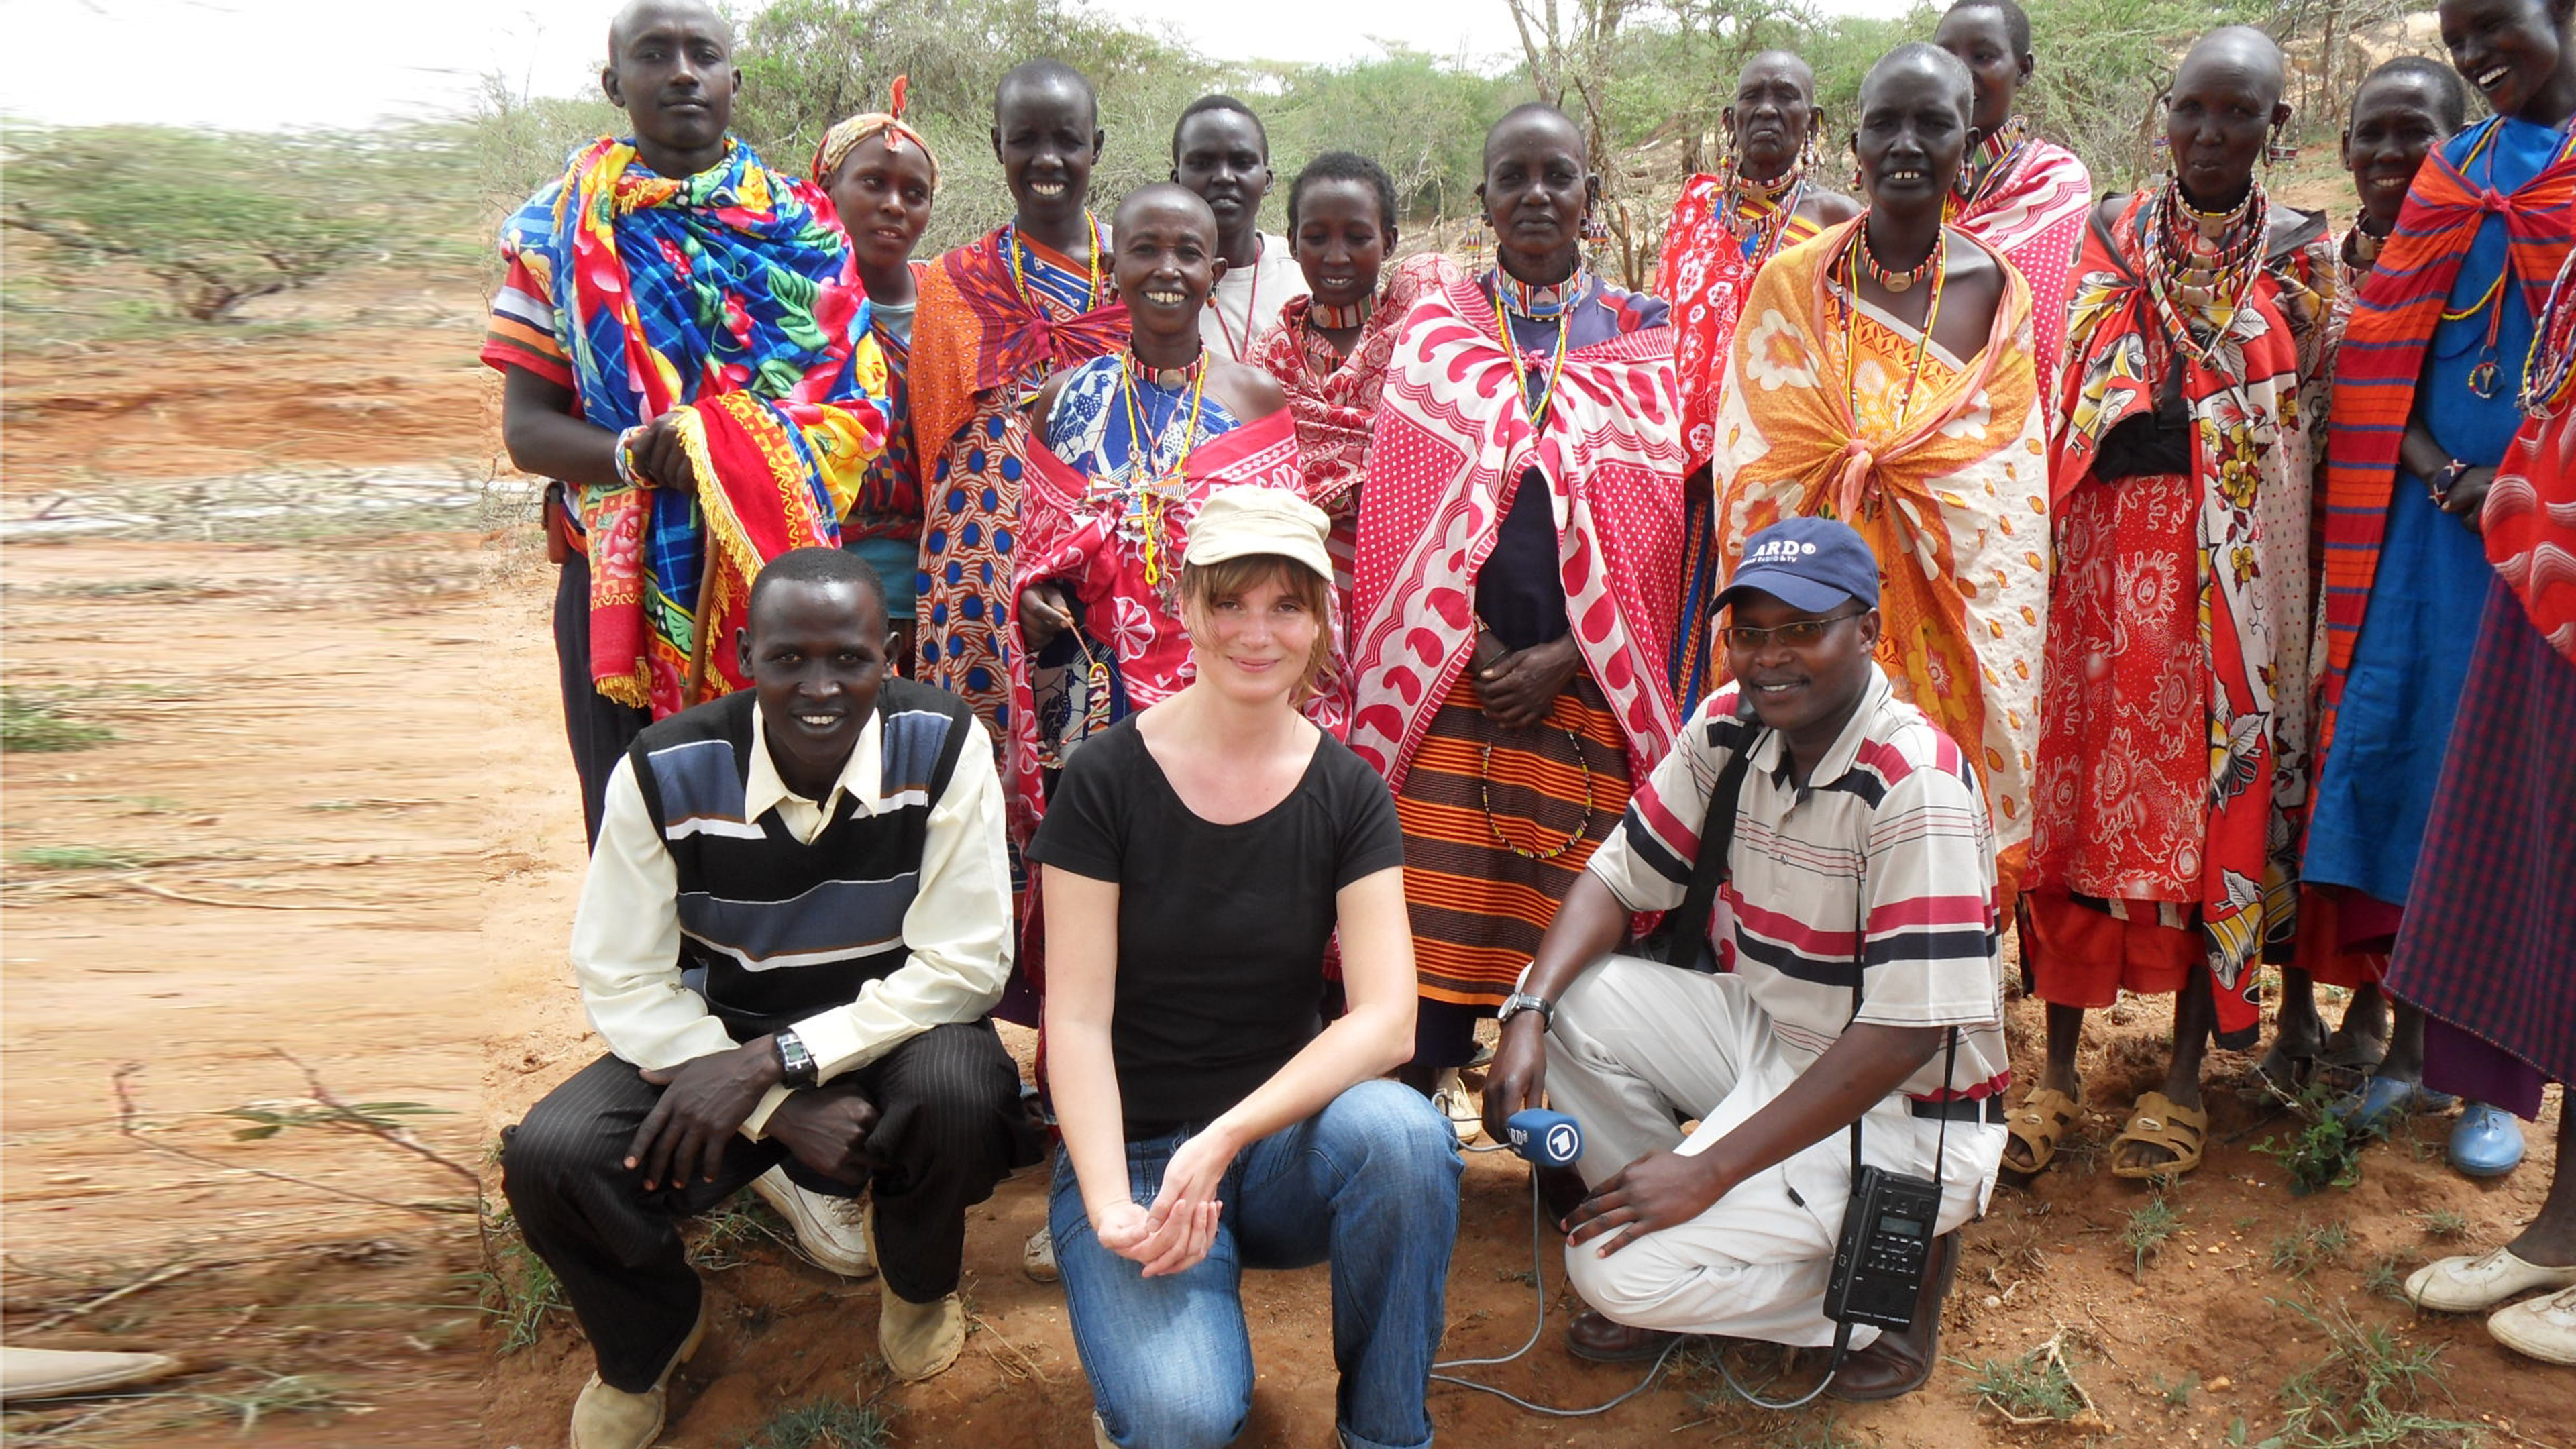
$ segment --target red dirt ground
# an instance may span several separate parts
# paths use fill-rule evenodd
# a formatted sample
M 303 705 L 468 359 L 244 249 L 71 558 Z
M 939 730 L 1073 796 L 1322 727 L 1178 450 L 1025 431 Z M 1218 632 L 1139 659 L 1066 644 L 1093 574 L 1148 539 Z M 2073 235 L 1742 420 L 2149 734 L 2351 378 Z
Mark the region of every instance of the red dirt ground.
M 558 734 L 544 607 L 550 580 L 525 526 L 484 533 L 6 546 L 7 681 L 117 735 L 79 753 L 7 755 L 5 964 L 5 1325 L 12 1342 L 170 1345 L 199 1367 L 160 1397 L 8 1411 L 12 1442 L 551 1447 L 589 1363 L 577 1329 L 557 1313 L 515 1354 L 474 1304 L 472 1218 L 371 1206 L 229 1169 L 260 1168 L 383 1199 L 454 1198 L 462 1185 L 439 1167 L 373 1142 L 302 1132 L 235 1143 L 225 1109 L 306 1094 L 288 1049 L 345 1100 L 431 1104 L 423 1139 L 462 1163 L 591 1052 L 561 953 L 581 864 L 579 813 Z M 1603 1418 L 1553 1422 L 1444 1386 L 1432 1396 L 1443 1443 L 1489 1445 L 2227 1443 L 2236 1420 L 2258 1442 L 2283 1424 L 2282 1386 L 2330 1351 L 2302 1303 L 2438 1351 L 2446 1386 L 2427 1411 L 2487 1423 L 2489 1444 L 2576 1446 L 2576 1381 L 2494 1347 L 2475 1319 L 2420 1316 L 2372 1290 L 2375 1272 L 2504 1241 L 2537 1207 L 2552 1169 L 2548 1127 L 2533 1129 L 2531 1161 L 2503 1183 L 2468 1184 L 2439 1163 L 2440 1122 L 2370 1151 L 2359 1186 L 2294 1201 L 2260 1142 L 2295 1125 L 2239 1100 L 2250 1057 L 2217 1054 L 2210 1160 L 2168 1197 L 2182 1228 L 2139 1273 L 2116 1239 L 2146 1195 L 2085 1150 L 2030 1188 L 2004 1187 L 1969 1241 L 1932 1385 L 1895 1404 L 1774 1416 L 1719 1402 L 1712 1372 L 1691 1370 Z M 6 387 L 9 513 L 54 490 L 113 491 L 254 468 L 489 468 L 497 385 L 473 365 L 475 286 L 370 277 L 345 288 L 344 316 L 423 296 L 420 321 L 167 345 L 12 350 Z M 861 1393 L 891 1416 L 896 1443 L 1082 1447 L 1089 1403 L 1057 1293 L 1017 1273 L 1020 1240 L 1042 1219 L 1041 1181 L 1024 1176 L 975 1215 L 965 1287 L 976 1330 L 957 1369 L 922 1387 L 888 1386 L 872 1347 L 877 1285 L 843 1283 L 761 1239 L 709 1244 L 715 1332 L 677 1384 L 667 1445 L 735 1449 L 783 1405 Z M 1469 1165 L 1444 1350 L 1453 1357 L 1507 1352 L 1529 1331 L 1528 1204 L 1516 1162 L 1484 1155 Z M 1247 1444 L 1328 1445 L 1334 1386 L 1323 1275 L 1317 1270 L 1251 1278 L 1246 1294 L 1262 1376 Z M 1969 1391 L 1978 1365 L 2055 1339 L 2100 1412 L 2066 1431 L 2006 1426 Z M 2130 1097 L 2159 1076 L 2165 1013 L 2143 1001 L 2098 1016 L 2084 1063 L 2092 1099 L 2078 1148 L 2106 1143 Z M 1528 1397 L 1597 1403 L 1637 1376 L 1568 1359 L 1551 1331 L 1528 1358 L 1485 1376 Z M 241 1435 L 242 1404 L 278 1375 L 327 1379 L 340 1408 L 272 1411 Z M 2287 1234 L 2340 1224 L 2348 1242 L 2301 1277 L 2273 1264 Z M 142 1140 L 117 1133 L 110 1072 L 141 1061 Z M 2011 1020 L 2017 1061 L 2037 1050 L 2038 1011 L 2019 1002 Z M 1568 1306 L 1552 1232 L 1545 1271 L 1553 1326 Z M 2428 1236 L 2431 1212 L 2465 1217 L 2458 1242 Z M 144 1150 L 144 1140 L 211 1154 L 210 1167 Z M 28 850 L 89 852 L 54 870 L 29 864 Z M 181 1275 L 96 1301 L 175 1265 Z M 140 401 L 108 383 L 149 375 Z

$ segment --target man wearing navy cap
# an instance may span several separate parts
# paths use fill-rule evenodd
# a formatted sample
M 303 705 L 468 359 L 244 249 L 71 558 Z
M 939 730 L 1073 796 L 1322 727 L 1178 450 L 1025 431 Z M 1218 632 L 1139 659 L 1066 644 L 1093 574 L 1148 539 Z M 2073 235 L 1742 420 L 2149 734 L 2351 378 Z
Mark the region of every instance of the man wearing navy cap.
M 1572 1352 L 1598 1361 L 1654 1357 L 1685 1332 L 1823 1347 L 1838 1338 L 1823 1299 L 1853 1177 L 1854 1130 L 1867 1165 L 1939 1184 L 1939 1211 L 1913 1227 L 1932 1238 L 1912 1330 L 1892 1334 L 1858 1324 L 1828 1391 L 1846 1399 L 1894 1398 L 1928 1378 L 1941 1305 L 1956 1263 L 1955 1228 L 1982 1210 L 2002 1156 L 2002 1092 L 2008 1086 L 1992 831 L 1972 763 L 1919 709 L 1896 698 L 1871 654 L 1880 634 L 1877 563 L 1858 534 L 1837 520 L 1799 517 L 1752 535 L 1719 605 L 1732 611 L 1720 635 L 1732 681 L 1704 702 L 1571 891 L 1510 1002 L 1484 1103 L 1490 1129 L 1544 1094 L 1580 1122 L 1587 1140 L 1578 1166 L 1592 1192 L 1567 1219 L 1569 1276 L 1591 1306 L 1568 1333 Z M 1724 851 L 1699 970 L 1619 954 L 1633 912 L 1670 912 L 1708 896 L 1691 890 L 1704 836 Z

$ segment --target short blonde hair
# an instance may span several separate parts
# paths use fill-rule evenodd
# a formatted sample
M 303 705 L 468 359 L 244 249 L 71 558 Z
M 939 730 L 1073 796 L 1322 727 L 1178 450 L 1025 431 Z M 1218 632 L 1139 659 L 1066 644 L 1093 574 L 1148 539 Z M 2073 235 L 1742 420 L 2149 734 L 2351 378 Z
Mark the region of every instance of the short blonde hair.
M 1291 704 L 1299 707 L 1326 688 L 1335 671 L 1330 582 L 1298 562 L 1280 555 L 1254 554 L 1184 567 L 1180 587 L 1180 611 L 1183 621 L 1194 637 L 1203 632 L 1209 610 L 1220 600 L 1238 597 L 1259 583 L 1274 579 L 1316 619 L 1317 633 L 1306 666 L 1292 693 Z

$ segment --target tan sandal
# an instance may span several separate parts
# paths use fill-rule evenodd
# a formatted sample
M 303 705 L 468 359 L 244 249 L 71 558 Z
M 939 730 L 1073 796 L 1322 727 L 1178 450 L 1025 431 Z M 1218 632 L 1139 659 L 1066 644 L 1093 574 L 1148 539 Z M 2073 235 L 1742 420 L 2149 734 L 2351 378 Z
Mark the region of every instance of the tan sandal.
M 2149 1092 L 2138 1098 L 2126 1126 L 2112 1144 L 2112 1174 L 2125 1179 L 2168 1179 L 2182 1175 L 2199 1166 L 2204 1154 L 2208 1121 L 2206 1110 L 2182 1107 L 2160 1092 Z M 2169 1154 L 2166 1161 L 2144 1164 L 2124 1164 L 2119 1160 L 2122 1147 L 2131 1144 L 2155 1147 Z
M 2082 1112 L 2078 1096 L 2044 1087 L 2033 1092 L 2005 1121 L 2010 1140 L 2020 1142 L 2031 1159 L 2027 1165 L 2015 1164 L 2008 1156 L 2003 1162 L 2005 1169 L 2033 1176 L 2051 1164 L 2062 1140 Z

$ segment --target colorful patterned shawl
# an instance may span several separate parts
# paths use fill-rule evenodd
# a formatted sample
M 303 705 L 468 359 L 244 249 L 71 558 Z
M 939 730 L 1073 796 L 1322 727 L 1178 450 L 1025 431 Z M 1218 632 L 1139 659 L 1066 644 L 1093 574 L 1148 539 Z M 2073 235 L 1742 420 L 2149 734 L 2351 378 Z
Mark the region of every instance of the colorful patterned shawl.
M 563 177 L 533 197 L 503 227 L 501 248 L 547 290 L 585 420 L 616 431 L 698 403 L 683 433 L 697 474 L 695 489 L 583 488 L 579 504 L 592 552 L 592 674 L 601 694 L 663 716 L 744 683 L 731 657 L 731 635 L 750 576 L 779 548 L 838 542 L 837 522 L 885 435 L 885 374 L 844 237 L 820 191 L 767 169 L 749 147 L 731 141 L 720 163 L 687 179 L 663 178 L 642 165 L 631 142 L 605 137 L 573 156 Z
M 1709 465 L 1715 443 L 1714 419 L 1730 346 L 1747 293 L 1764 258 L 1754 254 L 1764 241 L 1767 226 L 1739 236 L 1731 210 L 1731 177 L 1700 173 L 1690 178 L 1672 207 L 1652 291 L 1670 302 L 1688 476 Z M 1793 213 L 1778 232 L 1773 254 L 1814 237 L 1820 229 L 1812 219 Z M 1747 197 L 1747 207 L 1767 224 L 1781 204 Z M 1785 201 L 1793 209 L 1803 192 L 1793 186 Z
M 1670 328 L 1644 328 L 1568 352 L 1543 433 L 1533 428 L 1491 304 L 1475 284 L 1461 280 L 1427 291 L 1404 321 L 1367 459 L 1355 595 L 1353 747 L 1399 789 L 1420 740 L 1473 649 L 1475 580 L 1525 475 L 1534 469 L 1551 490 L 1568 618 L 1585 664 L 1625 731 L 1635 776 L 1642 779 L 1668 749 L 1679 723 L 1663 674 L 1667 622 L 1680 584 L 1682 447 Z
M 2563 145 L 2556 159 L 2526 186 L 2508 196 L 2472 184 L 2459 167 L 2499 121 L 2491 118 L 2453 138 L 2422 163 L 2399 218 L 2352 311 L 2336 361 L 2324 515 L 2325 663 L 2318 691 L 2320 753 L 2331 744 L 2336 715 L 2376 574 L 2404 434 L 2428 346 L 2472 237 L 2488 213 L 2502 213 L 2508 232 L 2511 270 L 2537 317 L 2576 238 L 2576 139 Z
M 1989 242 L 1967 237 L 1995 257 L 2006 288 L 1981 351 L 1918 399 L 1900 426 L 1875 401 L 1904 391 L 1904 364 L 1843 355 L 1837 268 L 1865 224 L 1857 219 L 1780 255 L 1755 278 L 1719 395 L 1717 553 L 1730 573 L 1748 535 L 1785 517 L 1822 514 L 1858 527 L 1881 563 L 1884 629 L 1878 653 L 1893 687 L 1968 751 L 1984 781 L 1996 832 L 2001 900 L 2012 898 L 2031 827 L 2030 787 L 2049 576 L 2047 426 L 2030 353 L 2033 305 L 2030 287 Z M 1887 329 L 1910 345 L 1920 334 L 1890 318 Z
M 1064 317 L 1043 304 L 1033 304 L 1014 281 L 1008 247 L 1012 232 L 1008 225 L 944 255 L 921 279 L 908 380 L 915 447 L 922 457 L 936 455 L 975 412 L 977 397 L 1117 349 L 1124 343 L 1129 327 L 1125 303 L 1113 299 L 1090 311 Z M 1108 266 L 1104 239 L 1094 239 L 1102 269 Z
M 2032 322 L 2044 398 L 2053 406 L 2056 371 L 2065 360 L 2066 312 L 2075 262 L 2093 200 L 2088 171 L 2072 151 L 2035 136 L 2021 143 L 1956 208 L 1951 222 L 2005 255 L 2027 283 L 2032 297 Z
M 2571 289 L 2571 275 L 2576 275 L 2576 252 L 2572 252 L 2558 274 L 2538 323 L 2523 401 L 2527 416 L 2492 484 L 2480 519 L 2488 558 L 2520 600 L 2530 620 L 2560 654 L 2576 664 L 2576 433 L 2569 430 L 2570 411 L 2576 411 L 2576 289 Z
M 909 427 L 909 341 L 878 325 L 871 328 L 887 366 L 888 415 L 893 419 L 882 451 L 864 470 L 857 493 L 842 520 L 842 539 L 881 537 L 910 538 L 917 544 L 922 527 L 923 511 L 918 450 Z M 929 264 L 916 261 L 908 263 L 917 291 Z
M 1082 605 L 1090 647 L 1111 649 L 1129 707 L 1142 710 L 1180 691 L 1194 676 L 1187 630 L 1146 579 L 1141 513 L 1133 484 L 1095 479 L 1087 467 L 1035 445 L 1023 498 L 1023 539 L 1016 557 L 1013 594 L 1041 581 L 1066 584 Z M 1285 411 L 1272 413 L 1203 441 L 1188 452 L 1180 495 L 1151 517 L 1163 530 L 1156 551 L 1164 567 L 1178 569 L 1190 525 L 1210 491 L 1243 483 L 1304 492 L 1295 427 Z M 1011 773 L 1014 829 L 1032 829 L 1043 814 L 1039 725 L 1027 662 L 1030 654 L 1015 637 L 1012 650 Z M 1319 695 L 1306 712 L 1339 734 L 1341 718 L 1331 699 Z
M 2320 216 L 2270 240 L 2266 265 L 2205 366 L 2177 354 L 2151 301 L 2143 230 L 2160 193 L 2151 187 L 2134 195 L 2115 224 L 2087 226 L 2069 317 L 2070 356 L 2061 381 L 2061 419 L 2051 461 L 2052 511 L 2063 533 L 2076 489 L 2136 487 L 2093 477 L 2102 440 L 2120 421 L 2152 410 L 2163 381 L 2179 372 L 2181 401 L 2191 417 L 2193 511 L 2167 536 L 2190 569 L 2176 584 L 2194 594 L 2199 621 L 2197 657 L 2179 661 L 2124 658 L 2082 666 L 2069 656 L 2092 648 L 2062 616 L 2052 622 L 2037 784 L 2030 885 L 2158 906 L 2177 923 L 2195 910 L 2216 984 L 2220 1033 L 2232 1037 L 2250 1031 L 2259 1014 L 2254 966 L 2266 941 L 2279 936 L 2295 916 L 2295 821 L 2305 805 L 2309 515 L 2315 424 L 2300 389 L 2319 367 L 2336 266 Z M 2055 702 L 2081 667 L 2112 667 L 2180 678 L 2206 728 L 2207 752 L 2182 780 L 2156 775 L 2128 746 L 2127 728 L 2104 721 L 2074 722 Z M 2102 797 L 2100 767 L 2112 756 L 2142 761 L 2119 793 L 2189 800 L 2195 824 L 2172 841 L 2137 830 L 2097 839 L 2080 827 L 2075 802 Z M 2196 312 L 2185 321 L 2207 342 L 2208 318 Z
M 1436 251 L 1409 258 L 1392 267 L 1362 333 L 1349 355 L 1320 378 L 1309 360 L 1309 340 L 1303 326 L 1313 299 L 1302 295 L 1286 302 L 1277 325 L 1262 332 L 1246 360 L 1271 375 L 1286 392 L 1305 472 L 1308 499 L 1338 520 L 1352 514 L 1363 477 L 1369 438 L 1403 320 L 1425 290 L 1455 283 L 1463 278 L 1454 261 Z

